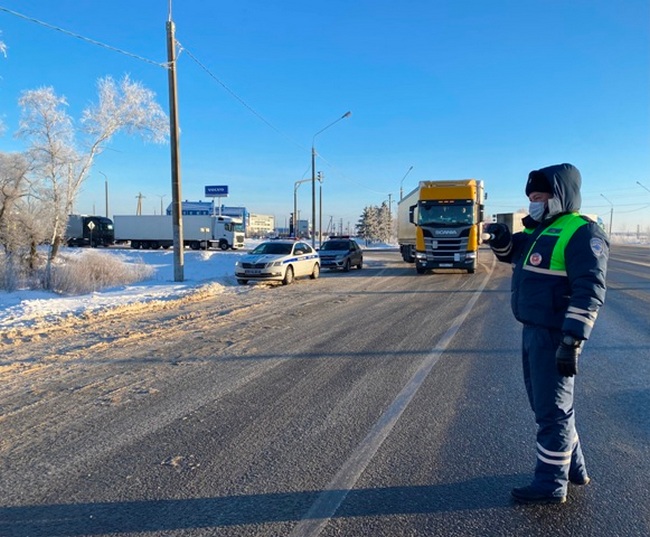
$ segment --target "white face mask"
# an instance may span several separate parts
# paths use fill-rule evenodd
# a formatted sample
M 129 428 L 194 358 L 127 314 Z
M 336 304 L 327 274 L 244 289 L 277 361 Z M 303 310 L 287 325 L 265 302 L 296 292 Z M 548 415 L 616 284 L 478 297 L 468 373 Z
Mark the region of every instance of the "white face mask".
M 538 222 L 542 222 L 545 210 L 546 210 L 546 202 L 531 202 L 529 206 L 529 214 L 531 218 Z

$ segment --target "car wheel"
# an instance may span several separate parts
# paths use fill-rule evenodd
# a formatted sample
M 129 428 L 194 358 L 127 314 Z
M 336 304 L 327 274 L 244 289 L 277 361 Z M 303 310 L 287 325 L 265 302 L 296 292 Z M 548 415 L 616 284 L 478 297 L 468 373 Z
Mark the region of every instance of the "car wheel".
M 320 273 L 320 267 L 318 263 L 315 263 L 310 277 L 313 280 L 318 278 Z
M 357 269 L 360 270 L 363 268 L 363 260 L 361 260 L 357 265 Z
M 282 283 L 284 285 L 288 285 L 292 283 L 294 279 L 294 273 L 293 268 L 292 266 L 288 266 L 285 275 L 284 280 L 283 278 Z
M 248 280 L 244 279 L 237 279 L 238 284 L 242 285 L 246 285 L 248 282 Z
M 349 272 L 351 265 L 350 259 L 348 257 L 345 262 L 343 267 L 343 271 L 345 272 Z

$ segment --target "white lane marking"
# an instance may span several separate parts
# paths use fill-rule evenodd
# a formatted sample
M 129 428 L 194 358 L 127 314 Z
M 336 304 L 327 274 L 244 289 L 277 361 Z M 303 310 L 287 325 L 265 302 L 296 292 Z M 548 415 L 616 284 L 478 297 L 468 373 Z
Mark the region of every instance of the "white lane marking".
M 475 305 L 491 276 L 496 261 L 494 257 L 488 271 L 480 286 L 470 299 L 463 310 L 428 355 L 424 359 L 413 376 L 378 420 L 365 438 L 346 461 L 293 530 L 289 537 L 315 537 L 319 535 L 329 520 L 333 516 L 393 428 L 404 411 L 415 395 L 417 391 L 450 343 Z

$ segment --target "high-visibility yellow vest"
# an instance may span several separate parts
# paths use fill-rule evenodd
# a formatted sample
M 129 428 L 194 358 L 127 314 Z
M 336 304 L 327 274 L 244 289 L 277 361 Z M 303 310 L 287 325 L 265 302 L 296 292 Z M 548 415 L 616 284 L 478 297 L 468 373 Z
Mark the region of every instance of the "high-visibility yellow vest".
M 544 229 L 534 241 L 525 257 L 522 268 L 531 271 L 556 276 L 566 276 L 565 248 L 576 231 L 581 227 L 589 223 L 587 219 L 583 218 L 579 213 L 569 213 L 561 216 L 550 225 Z M 549 260 L 544 257 L 537 247 L 539 241 L 546 237 L 556 238 Z M 526 228 L 524 232 L 530 234 L 534 233 L 536 229 L 530 229 Z

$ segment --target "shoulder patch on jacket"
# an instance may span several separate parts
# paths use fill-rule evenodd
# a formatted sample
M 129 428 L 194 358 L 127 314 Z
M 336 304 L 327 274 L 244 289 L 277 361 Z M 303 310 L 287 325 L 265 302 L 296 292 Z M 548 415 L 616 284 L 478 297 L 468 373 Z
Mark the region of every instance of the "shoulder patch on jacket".
M 604 253 L 605 247 L 604 241 L 600 238 L 592 238 L 590 241 L 590 246 L 592 251 L 596 257 L 599 257 Z

